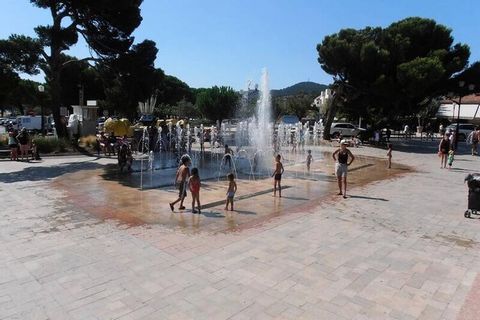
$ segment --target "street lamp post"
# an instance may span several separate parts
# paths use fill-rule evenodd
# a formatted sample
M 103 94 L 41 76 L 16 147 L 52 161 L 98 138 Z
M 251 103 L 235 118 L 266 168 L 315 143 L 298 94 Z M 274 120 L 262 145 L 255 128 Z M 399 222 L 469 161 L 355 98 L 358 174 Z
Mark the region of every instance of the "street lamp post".
M 44 137 L 45 133 L 44 128 L 45 128 L 44 121 L 44 114 L 43 97 L 44 89 L 45 89 L 43 85 L 38 85 L 38 90 L 40 94 L 40 99 L 41 117 L 41 133 Z
M 457 119 L 457 123 L 455 133 L 455 138 L 454 143 L 455 143 L 454 148 L 456 151 L 458 144 L 459 137 L 460 117 L 460 113 L 461 103 L 463 95 L 462 88 L 464 88 L 465 84 L 465 81 L 459 81 L 458 83 L 460 90 L 458 105 Z M 475 87 L 475 85 L 473 84 L 469 84 L 468 86 L 468 90 L 471 91 L 473 91 Z

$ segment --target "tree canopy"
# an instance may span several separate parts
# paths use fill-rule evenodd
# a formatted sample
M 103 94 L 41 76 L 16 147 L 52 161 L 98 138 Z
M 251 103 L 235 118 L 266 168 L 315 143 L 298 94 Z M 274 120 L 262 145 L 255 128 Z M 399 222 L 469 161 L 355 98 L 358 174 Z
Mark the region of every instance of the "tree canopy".
M 239 97 L 238 93 L 230 87 L 221 86 L 221 87 L 214 86 L 213 88 L 204 89 L 199 91 L 196 98 L 196 106 L 203 116 L 211 120 L 220 120 L 220 121 L 233 115 L 235 111 L 235 107 L 238 105 Z
M 0 44 L 0 55 L 6 56 L 12 68 L 17 71 L 29 73 L 38 73 L 40 67 L 45 73 L 58 135 L 66 135 L 63 124 L 60 120 L 60 108 L 62 101 L 61 71 L 69 64 L 81 61 L 117 58 L 128 51 L 134 40 L 132 33 L 139 25 L 142 19 L 140 15 L 141 0 L 31 0 L 32 4 L 40 8 L 49 10 L 52 20 L 52 24 L 35 27 L 37 38 L 35 39 L 24 36 L 13 35 L 7 40 Z M 92 56 L 81 59 L 64 60 L 63 52 L 78 42 L 79 36 L 83 38 L 92 51 Z
M 105 60 L 98 64 L 98 68 L 105 85 L 105 96 L 106 94 L 105 106 L 116 111 L 131 117 L 135 116 L 138 103 L 146 100 L 154 93 L 156 88 L 163 81 L 164 75 L 160 69 L 155 69 L 154 64 L 158 50 L 154 42 L 150 40 L 146 40 L 138 44 L 133 45 L 131 49 L 115 58 Z
M 386 28 L 343 29 L 336 33 L 325 37 L 321 44 L 317 44 L 318 60 L 322 69 L 333 76 L 336 97 L 333 109 L 337 107 L 348 113 L 361 116 L 375 122 L 400 116 L 408 116 L 416 113 L 433 98 L 452 89 L 451 80 L 468 67 L 470 52 L 468 45 L 458 43 L 454 43 L 450 29 L 430 19 L 412 17 L 394 23 Z

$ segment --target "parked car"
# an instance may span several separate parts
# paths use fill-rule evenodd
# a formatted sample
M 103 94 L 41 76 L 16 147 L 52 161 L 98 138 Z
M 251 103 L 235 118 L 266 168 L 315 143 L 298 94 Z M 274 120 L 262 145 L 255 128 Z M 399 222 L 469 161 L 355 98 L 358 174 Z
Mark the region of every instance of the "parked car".
M 293 125 L 298 123 L 299 122 L 300 122 L 299 118 L 295 115 L 285 115 L 280 117 L 278 123 L 288 124 Z
M 350 123 L 332 123 L 330 131 L 330 135 L 334 138 L 338 138 L 340 135 L 345 137 L 346 136 L 355 136 L 365 131 L 366 130 L 362 128 L 358 128 L 358 127 Z
M 139 122 L 143 125 L 147 126 L 152 125 L 155 120 L 155 116 L 154 118 L 153 114 L 142 114 L 139 119 L 138 122 Z
M 9 117 L 5 122 L 4 124 L 6 125 L 9 124 L 14 126 L 17 125 L 17 117 Z
M 475 126 L 473 124 L 465 123 L 461 123 L 460 122 L 459 127 L 458 139 L 462 141 L 466 139 L 471 132 L 475 130 Z M 456 130 L 457 124 L 452 124 L 446 127 L 446 132 L 456 132 Z

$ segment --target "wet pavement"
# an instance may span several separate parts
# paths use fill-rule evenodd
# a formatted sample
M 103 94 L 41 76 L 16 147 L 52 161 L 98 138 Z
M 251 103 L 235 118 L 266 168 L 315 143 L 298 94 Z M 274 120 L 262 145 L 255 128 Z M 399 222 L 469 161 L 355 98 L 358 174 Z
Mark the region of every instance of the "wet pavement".
M 93 170 L 84 170 L 66 174 L 52 182 L 54 187 L 67 193 L 66 201 L 75 207 L 86 211 L 101 219 L 114 219 L 129 225 L 158 224 L 184 232 L 206 232 L 210 233 L 236 231 L 262 223 L 266 223 L 270 218 L 285 215 L 314 207 L 328 198 L 344 201 L 341 197 L 335 196 L 338 191 L 336 179 L 333 173 L 334 163 L 330 153 L 314 153 L 314 161 L 309 174 L 301 161 L 302 154 L 286 154 L 285 171 L 282 180 L 283 191 L 282 198 L 273 196 L 273 178 L 266 176 L 250 176 L 247 171 L 238 167 L 237 191 L 234 211 L 224 211 L 226 192 L 228 185 L 225 176 L 228 170 L 219 175 L 219 161 L 210 161 L 207 153 L 205 163 L 200 163 L 200 173 L 202 180 L 201 198 L 202 210 L 201 214 L 192 214 L 190 194 L 185 200 L 184 204 L 187 209 L 171 211 L 168 204 L 176 199 L 178 192 L 173 185 L 176 168 L 132 173 L 120 173 L 115 165 Z M 393 169 L 387 169 L 384 161 L 369 157 L 358 157 L 349 169 L 348 184 L 353 188 L 375 181 L 393 177 L 411 171 L 409 167 L 397 164 Z M 352 193 L 353 198 L 359 196 Z M 297 160 L 290 160 L 295 156 Z M 143 190 L 139 187 L 144 184 Z

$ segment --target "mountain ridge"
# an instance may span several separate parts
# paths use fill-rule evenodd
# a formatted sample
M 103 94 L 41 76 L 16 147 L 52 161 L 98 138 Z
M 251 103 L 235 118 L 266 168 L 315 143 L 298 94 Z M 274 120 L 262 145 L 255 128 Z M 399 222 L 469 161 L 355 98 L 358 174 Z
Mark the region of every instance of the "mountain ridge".
M 302 94 L 319 94 L 330 86 L 309 81 L 303 81 L 282 89 L 272 89 L 271 92 L 272 97 L 287 96 Z

